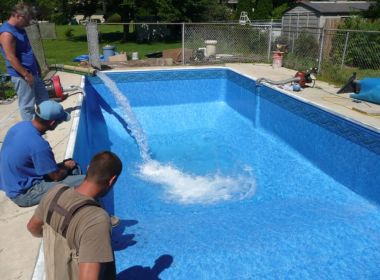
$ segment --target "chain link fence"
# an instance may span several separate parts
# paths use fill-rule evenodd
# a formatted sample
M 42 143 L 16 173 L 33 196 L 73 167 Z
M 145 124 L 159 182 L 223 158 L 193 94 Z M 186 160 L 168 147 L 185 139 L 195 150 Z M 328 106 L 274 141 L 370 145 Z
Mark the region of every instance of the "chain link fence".
M 25 28 L 26 31 L 31 45 L 35 56 L 37 60 L 40 67 L 42 73 L 45 74 L 48 72 L 48 67 L 45 56 L 41 35 L 38 24 L 34 24 Z
M 180 23 L 176 24 L 150 23 L 131 23 L 123 25 L 118 25 L 118 31 L 107 34 L 102 29 L 106 25 L 98 25 L 99 36 L 94 28 L 87 29 L 91 34 L 87 33 L 89 39 L 90 60 L 96 58 L 91 62 L 96 68 L 100 66 L 99 57 L 92 53 L 101 51 L 99 44 L 99 39 L 103 42 L 109 40 L 119 40 L 120 44 L 127 43 L 136 43 L 136 48 L 141 44 L 150 44 L 154 42 L 162 42 L 163 46 L 168 42 L 180 42 L 179 58 L 176 64 L 196 65 L 201 64 L 219 64 L 229 62 L 271 63 L 273 52 L 277 50 L 284 51 L 283 66 L 295 70 L 303 70 L 318 66 L 320 73 L 329 72 L 335 75 L 345 72 L 345 80 L 349 71 L 364 70 L 367 76 L 380 76 L 380 32 L 372 31 L 308 28 L 300 28 L 296 30 L 282 29 L 277 25 L 265 23 L 241 25 L 234 23 Z M 28 27 L 28 33 L 32 46 L 43 71 L 47 69 L 40 32 L 37 26 Z
M 272 39 L 272 30 L 270 26 L 254 27 L 256 26 L 229 24 L 184 24 L 184 48 L 192 50 L 192 56 L 186 59 L 184 63 L 197 64 L 202 63 L 204 64 L 230 62 L 262 62 L 268 60 L 270 51 L 269 47 Z
M 272 47 L 272 50 L 277 50 L 275 49 L 282 45 L 285 53 L 284 56 L 283 66 L 291 69 L 300 70 L 304 70 L 308 68 L 320 66 L 319 65 L 320 48 L 322 37 L 321 38 L 322 30 L 318 28 L 299 28 L 296 30 L 282 30 L 281 35 L 275 39 L 275 42 Z
M 339 30 L 335 29 L 333 30 L 325 30 L 323 43 L 321 47 L 323 55 L 321 56 L 322 62 L 327 62 L 331 64 L 339 66 L 340 68 L 347 67 L 363 69 L 367 69 L 380 70 L 380 32 L 370 31 L 348 30 Z

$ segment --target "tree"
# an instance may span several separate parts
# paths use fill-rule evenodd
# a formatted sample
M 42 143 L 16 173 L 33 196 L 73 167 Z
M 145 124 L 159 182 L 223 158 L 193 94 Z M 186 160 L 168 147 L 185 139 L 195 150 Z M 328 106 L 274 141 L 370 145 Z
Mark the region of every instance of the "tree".
M 218 0 L 157 0 L 157 7 L 158 15 L 162 21 L 173 22 L 204 22 L 216 20 L 216 19 L 221 20 L 221 16 L 222 17 L 228 14 L 227 8 L 224 4 L 220 4 Z
M 86 17 L 91 17 L 89 16 L 94 15 L 99 7 L 99 1 L 97 0 L 87 0 L 77 1 L 76 3 L 69 5 L 71 4 L 64 4 L 68 1 L 63 0 L 64 3 L 62 3 L 63 12 L 69 17 L 70 16 L 71 18 L 72 14 L 71 13 L 73 12 L 82 14 Z
M 10 15 L 10 12 L 13 6 L 19 2 L 16 0 L 1 0 L 0 3 L 0 17 L 1 21 L 4 21 L 8 19 Z
M 272 0 L 257 0 L 256 7 L 254 14 L 254 19 L 269 19 L 271 18 L 271 14 L 273 9 L 273 5 Z
M 376 3 L 372 4 L 368 10 L 364 12 L 363 11 L 363 16 L 370 19 L 375 20 L 376 20 L 380 19 L 380 0 L 377 0 Z
M 237 17 L 239 17 L 242 11 L 247 12 L 250 19 L 253 19 L 253 10 L 251 10 L 255 7 L 256 3 L 256 0 L 239 0 L 237 6 Z
M 284 13 L 289 7 L 290 6 L 286 3 L 283 4 L 275 8 L 272 13 L 272 18 L 275 19 L 281 19 Z

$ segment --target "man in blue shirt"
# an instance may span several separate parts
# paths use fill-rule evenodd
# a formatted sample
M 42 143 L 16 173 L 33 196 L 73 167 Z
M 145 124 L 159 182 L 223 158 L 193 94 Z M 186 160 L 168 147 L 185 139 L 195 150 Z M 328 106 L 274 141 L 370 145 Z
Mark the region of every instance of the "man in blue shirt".
M 34 11 L 32 7 L 24 3 L 19 3 L 12 9 L 10 18 L 0 28 L 0 50 L 5 60 L 7 71 L 11 78 L 17 93 L 20 113 L 23 120 L 32 120 L 34 115 L 34 106 L 49 98 L 48 93 L 40 77 L 39 68 L 31 46 L 24 28 L 30 24 Z
M 42 136 L 47 130 L 54 130 L 61 122 L 70 120 L 70 115 L 64 111 L 62 105 L 54 101 L 49 100 L 43 102 L 37 107 L 35 118 L 31 121 L 22 121 L 10 128 L 5 137 L 0 153 L 0 187 L 13 202 L 22 207 L 32 206 L 38 204 L 43 194 L 49 189 L 58 183 L 62 183 L 71 186 L 77 185 L 84 179 L 84 175 L 73 175 L 77 170 L 77 163 L 73 160 L 69 159 L 60 164 L 56 163 L 52 149 L 47 141 Z

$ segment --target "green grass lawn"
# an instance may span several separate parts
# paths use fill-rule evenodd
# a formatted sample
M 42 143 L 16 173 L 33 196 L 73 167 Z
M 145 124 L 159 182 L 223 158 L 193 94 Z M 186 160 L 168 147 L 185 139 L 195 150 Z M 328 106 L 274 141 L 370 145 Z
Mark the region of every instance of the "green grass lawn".
M 51 39 L 43 41 L 46 59 L 49 65 L 57 63 L 62 64 L 77 65 L 78 63 L 72 60 L 79 55 L 88 54 L 87 40 L 85 26 L 78 25 L 76 26 L 56 26 L 57 38 L 53 40 Z M 156 42 L 149 44 L 130 42 L 125 42 L 122 40 L 123 30 L 121 25 L 99 25 L 99 32 L 100 41 L 99 50 L 101 54 L 103 52 L 102 47 L 108 44 L 115 46 L 117 52 L 126 52 L 130 58 L 131 52 L 138 52 L 140 58 L 144 58 L 146 54 L 167 49 L 177 48 L 181 47 L 181 42 L 172 42 L 168 43 L 164 42 Z
M 47 39 L 43 40 L 43 43 L 46 60 L 48 65 L 55 64 L 78 65 L 78 62 L 74 62 L 73 59 L 79 55 L 88 54 L 88 47 L 87 43 L 86 30 L 85 26 L 81 25 L 71 26 L 65 25 L 63 26 L 56 26 L 57 39 Z M 144 43 L 126 42 L 122 40 L 123 30 L 122 25 L 99 25 L 99 35 L 100 41 L 99 52 L 102 53 L 102 47 L 108 44 L 115 46 L 117 52 L 126 52 L 130 58 L 132 52 L 138 52 L 141 59 L 143 59 L 146 54 L 167 49 L 177 48 L 181 47 L 181 42 L 156 42 L 149 44 Z M 9 97 L 13 96 L 14 90 L 7 87 L 6 91 L 2 90 L 0 98 Z M 2 56 L 0 56 L 0 73 L 6 73 L 5 62 Z
M 82 25 L 68 26 L 70 25 L 65 25 L 61 26 L 56 26 L 57 39 L 47 39 L 43 40 L 45 56 L 48 64 L 59 64 L 78 65 L 78 62 L 73 62 L 73 59 L 79 55 L 88 54 L 88 49 L 86 33 L 86 28 Z M 100 40 L 99 53 L 103 52 L 102 47 L 108 44 L 115 46 L 117 52 L 126 52 L 130 58 L 131 52 L 138 52 L 141 59 L 145 57 L 146 54 L 167 49 L 177 48 L 181 48 L 181 42 L 156 42 L 149 44 L 144 43 L 126 42 L 122 41 L 123 29 L 122 25 L 99 25 L 99 34 Z M 0 59 L 0 72 L 6 72 L 5 65 L 2 56 Z

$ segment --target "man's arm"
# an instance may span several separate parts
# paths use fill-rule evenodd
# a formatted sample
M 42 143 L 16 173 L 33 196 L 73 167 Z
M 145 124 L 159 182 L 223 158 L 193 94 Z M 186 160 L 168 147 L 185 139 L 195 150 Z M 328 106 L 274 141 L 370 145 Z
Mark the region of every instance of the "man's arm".
M 34 215 L 33 215 L 31 219 L 29 221 L 27 225 L 27 228 L 30 233 L 35 237 L 41 237 L 43 236 L 42 231 L 43 221 Z
M 60 181 L 64 179 L 68 176 L 69 172 L 69 170 L 67 168 L 63 167 L 59 167 L 59 169 L 48 174 L 46 175 L 53 181 Z
M 51 180 L 56 181 L 60 181 L 67 177 L 70 172 L 71 171 L 75 168 L 76 164 L 77 163 L 73 160 L 67 160 L 62 163 L 64 164 L 60 166 L 58 170 L 55 171 L 48 174 L 47 175 Z
M 80 263 L 79 266 L 79 279 L 82 280 L 98 280 L 100 275 L 102 264 L 100 263 Z
M 0 34 L 0 44 L 1 44 L 4 51 L 6 57 L 9 62 L 16 71 L 22 75 L 29 85 L 33 85 L 34 79 L 33 75 L 26 69 L 23 67 L 19 59 L 17 58 L 16 53 L 16 41 L 12 34 L 8 32 L 4 32 Z

